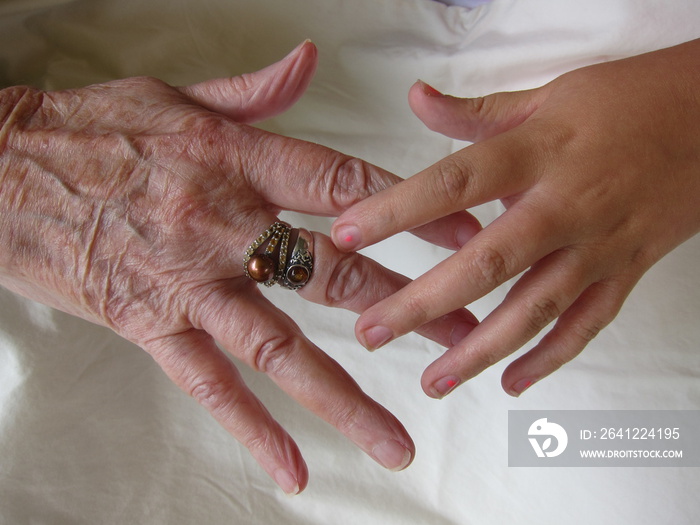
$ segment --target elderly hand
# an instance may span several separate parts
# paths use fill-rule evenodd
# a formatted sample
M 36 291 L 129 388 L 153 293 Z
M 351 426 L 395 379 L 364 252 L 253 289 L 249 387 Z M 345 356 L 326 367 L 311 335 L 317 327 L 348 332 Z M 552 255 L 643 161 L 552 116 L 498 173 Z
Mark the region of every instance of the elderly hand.
M 454 335 L 453 346 L 424 372 L 421 385 L 429 396 L 440 397 L 518 349 L 556 318 L 556 324 L 536 346 L 508 366 L 502 377 L 502 387 L 515 396 L 575 357 L 616 314 L 634 285 L 654 262 L 700 230 L 700 66 L 700 40 L 664 50 L 572 71 L 541 88 L 524 92 L 496 94 L 478 99 L 461 99 L 445 96 L 419 81 L 408 96 L 414 112 L 432 129 L 455 138 L 477 142 L 405 181 L 352 207 L 334 222 L 332 237 L 337 246 L 351 251 L 458 210 L 500 198 L 507 208 L 503 215 L 464 243 L 456 253 L 395 294 L 364 312 L 356 324 L 357 338 L 370 350 L 454 309 L 470 303 L 527 269 L 501 303 L 475 330 Z
M 411 460 L 415 449 L 403 426 L 385 409 L 369 398 L 338 364 L 307 340 L 293 321 L 267 301 L 243 270 L 243 255 L 249 245 L 285 209 L 335 216 L 364 196 L 397 182 L 397 178 L 361 161 L 312 144 L 277 136 L 244 124 L 282 112 L 304 92 L 316 67 L 317 49 L 307 41 L 279 63 L 254 74 L 176 89 L 151 78 L 130 79 L 63 92 L 42 92 L 27 88 L 10 88 L 0 92 L 0 283 L 14 291 L 110 328 L 147 350 L 176 384 L 199 401 L 234 436 L 246 446 L 261 465 L 287 493 L 298 493 L 307 484 L 308 472 L 296 444 L 243 383 L 236 369 L 214 341 L 250 366 L 267 374 L 288 394 L 333 425 L 386 468 L 403 469 Z M 300 293 L 309 300 L 360 311 L 406 284 L 407 280 L 362 257 L 338 252 L 327 237 L 314 233 L 316 262 L 314 275 Z M 422 333 L 444 344 L 454 326 L 476 323 L 471 315 L 461 310 L 423 328 Z M 458 215 L 423 231 L 428 238 L 450 245 Z

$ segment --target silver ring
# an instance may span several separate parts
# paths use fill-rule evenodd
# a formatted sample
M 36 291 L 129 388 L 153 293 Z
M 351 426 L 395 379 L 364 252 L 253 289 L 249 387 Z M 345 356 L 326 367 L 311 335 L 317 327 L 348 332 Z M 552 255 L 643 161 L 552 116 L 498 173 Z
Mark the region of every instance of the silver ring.
M 266 229 L 246 250 L 243 262 L 245 275 L 256 282 L 269 287 L 278 284 L 290 290 L 297 290 L 301 288 L 310 280 L 313 270 L 314 261 L 313 254 L 313 237 L 309 231 L 304 229 L 292 229 L 289 224 L 282 222 L 276 222 Z M 290 252 L 290 239 L 294 243 Z
M 246 251 L 243 263 L 245 275 L 256 282 L 268 286 L 273 286 L 281 277 L 279 260 L 282 247 L 278 250 L 278 244 L 284 246 L 285 258 L 287 249 L 291 226 L 283 222 L 275 222 L 256 238 Z
M 310 279 L 312 275 L 314 263 L 313 254 L 313 237 L 309 231 L 305 229 L 294 229 L 297 233 L 297 237 L 285 268 L 283 276 L 280 282 L 283 287 L 293 290 L 297 290 L 303 287 Z

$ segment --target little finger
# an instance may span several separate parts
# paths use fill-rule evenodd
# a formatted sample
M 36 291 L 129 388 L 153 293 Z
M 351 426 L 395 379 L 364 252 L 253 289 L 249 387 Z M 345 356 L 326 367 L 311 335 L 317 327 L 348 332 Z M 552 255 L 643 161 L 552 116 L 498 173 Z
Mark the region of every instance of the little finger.
M 610 282 L 603 281 L 591 285 L 559 318 L 552 330 L 533 348 L 510 364 L 502 374 L 502 385 L 505 391 L 516 397 L 536 383 L 576 357 L 597 334 L 615 318 L 633 284 L 626 288 Z
M 303 490 L 308 480 L 308 470 L 295 442 L 274 419 L 252 392 L 246 387 L 239 373 L 229 359 L 219 350 L 211 337 L 203 331 L 192 331 L 152 341 L 144 346 L 174 383 L 194 398 L 232 435 L 247 448 L 262 467 L 287 494 L 296 494 Z
M 400 422 L 383 407 L 368 397 L 340 365 L 308 340 L 293 321 L 258 293 L 247 294 L 241 286 L 224 286 L 212 292 L 200 309 L 197 322 L 229 351 L 254 369 L 265 373 L 284 391 L 302 405 L 337 428 L 376 461 L 390 470 L 401 470 L 411 462 L 414 452 L 413 442 Z

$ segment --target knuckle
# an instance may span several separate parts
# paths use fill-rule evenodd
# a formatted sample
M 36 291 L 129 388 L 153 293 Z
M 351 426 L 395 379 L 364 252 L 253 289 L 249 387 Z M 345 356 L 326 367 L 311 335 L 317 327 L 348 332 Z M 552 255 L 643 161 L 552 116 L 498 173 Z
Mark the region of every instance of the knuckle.
M 193 379 L 187 389 L 188 394 L 215 416 L 230 413 L 238 403 L 234 385 L 228 380 L 221 378 L 199 376 Z
M 494 289 L 508 279 L 509 275 L 509 269 L 504 254 L 500 251 L 494 248 L 487 246 L 480 248 L 475 252 L 470 260 L 467 270 L 469 275 L 474 275 L 481 283 L 482 288 Z
M 344 210 L 368 196 L 384 188 L 380 183 L 371 176 L 368 164 L 358 158 L 352 157 L 341 157 L 326 172 L 327 176 L 319 179 L 325 180 L 325 184 L 320 193 L 330 199 L 332 208 L 339 210 Z
M 363 405 L 359 403 L 344 403 L 343 405 L 338 407 L 335 412 L 335 416 L 332 418 L 333 424 L 339 431 L 345 435 L 352 435 L 355 428 L 357 428 L 360 421 L 363 418 L 366 411 Z
M 276 448 L 277 448 L 277 442 L 274 434 L 269 431 L 264 431 L 255 427 L 254 429 L 248 429 L 248 431 L 239 437 L 239 441 L 250 451 L 253 453 L 257 451 L 267 452 Z
M 402 309 L 405 313 L 405 318 L 410 319 L 412 325 L 421 326 L 430 320 L 430 313 L 426 304 L 425 298 L 422 295 L 415 294 L 407 296 L 402 306 Z
M 436 199 L 445 204 L 453 207 L 459 205 L 463 199 L 463 196 L 470 193 L 475 179 L 472 175 L 474 173 L 474 169 L 469 160 L 463 157 L 458 157 L 454 155 L 442 160 L 435 165 L 434 178 L 434 193 L 431 198 Z
M 498 121 L 501 117 L 500 115 L 503 111 L 504 106 L 498 102 L 500 97 L 497 93 L 493 95 L 483 96 L 466 99 L 463 99 L 466 104 L 466 108 L 472 121 L 483 124 Z
M 543 359 L 548 370 L 554 371 L 562 367 L 573 359 L 607 326 L 614 316 L 613 314 L 608 316 L 590 316 L 572 323 L 568 328 L 569 332 L 569 337 L 573 337 L 568 344 L 557 346 L 556 345 L 549 347 L 547 352 L 544 353 Z
M 527 331 L 528 335 L 533 336 L 555 319 L 561 315 L 562 309 L 558 301 L 549 297 L 544 297 L 533 301 L 526 309 L 527 323 Z
M 491 106 L 487 102 L 487 97 L 475 97 L 464 100 L 469 104 L 469 110 L 474 114 L 478 116 L 486 116 Z
M 227 159 L 225 149 L 221 146 L 226 143 L 225 136 L 231 127 L 237 124 L 224 121 L 213 113 L 192 115 L 185 120 L 187 128 L 175 133 L 163 135 L 148 142 L 147 150 L 143 152 L 148 160 L 158 165 L 163 162 L 168 167 L 173 158 L 183 163 L 200 164 L 207 166 L 222 166 Z M 174 190 L 179 189 L 175 184 Z
M 594 339 L 607 324 L 599 320 L 590 320 L 584 323 L 577 323 L 572 328 L 573 333 L 586 344 Z
M 249 93 L 257 89 L 259 86 L 254 75 L 250 73 L 244 73 L 240 75 L 231 77 L 228 80 L 232 89 L 230 90 L 231 94 L 238 94 L 240 99 L 244 99 L 241 95 Z
M 223 158 L 215 157 L 211 154 L 221 155 L 222 151 L 221 145 L 225 143 L 225 136 L 229 127 L 233 125 L 224 121 L 215 114 L 203 114 L 197 116 L 195 120 L 191 123 L 191 128 L 185 133 L 183 133 L 183 144 L 182 142 L 183 153 L 192 157 L 192 160 L 210 163 L 221 164 Z
M 363 271 L 360 256 L 354 253 L 350 253 L 341 258 L 336 265 L 332 273 L 326 288 L 326 306 L 340 306 L 352 303 L 364 285 Z
M 609 282 L 603 282 L 598 284 L 599 290 L 603 287 L 603 295 L 598 302 L 593 304 L 577 319 L 573 320 L 570 327 L 571 332 L 582 341 L 584 346 L 593 339 L 607 326 L 612 322 L 621 308 L 626 296 L 625 287 L 617 282 L 611 281 Z
M 272 376 L 283 374 L 290 360 L 290 355 L 298 349 L 299 342 L 297 336 L 285 335 L 276 335 L 268 338 L 260 342 L 254 349 L 251 356 L 251 366 L 256 370 Z

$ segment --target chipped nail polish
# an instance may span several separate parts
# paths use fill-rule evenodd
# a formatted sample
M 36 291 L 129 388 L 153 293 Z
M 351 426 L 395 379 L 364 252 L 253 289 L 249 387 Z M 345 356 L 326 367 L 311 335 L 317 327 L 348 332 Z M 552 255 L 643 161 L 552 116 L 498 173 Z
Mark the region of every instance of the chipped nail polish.
M 461 383 L 461 379 L 455 376 L 447 376 L 437 381 L 433 385 L 433 391 L 434 397 L 440 398 L 444 397 L 450 393 Z
M 353 250 L 361 243 L 360 230 L 355 226 L 349 225 L 339 227 L 335 232 L 333 236 L 339 247 L 345 250 Z
M 419 80 L 420 87 L 424 94 L 430 97 L 444 97 L 444 94 L 442 93 L 425 82 L 421 80 Z
M 532 379 L 523 379 L 516 382 L 511 388 L 511 395 L 518 397 L 526 390 L 532 386 L 536 381 Z

